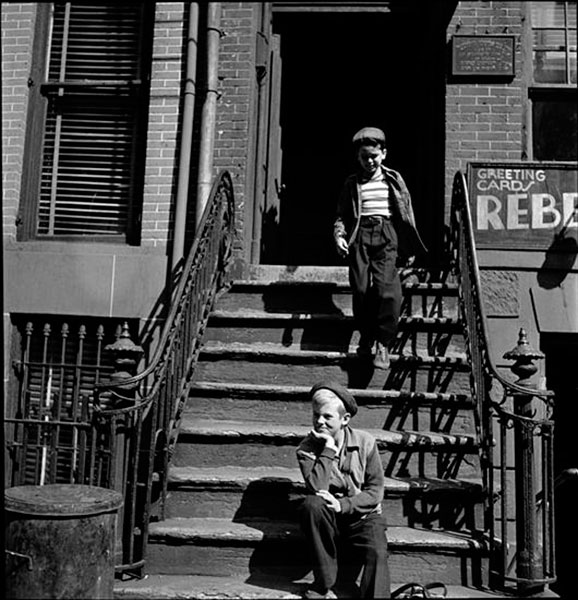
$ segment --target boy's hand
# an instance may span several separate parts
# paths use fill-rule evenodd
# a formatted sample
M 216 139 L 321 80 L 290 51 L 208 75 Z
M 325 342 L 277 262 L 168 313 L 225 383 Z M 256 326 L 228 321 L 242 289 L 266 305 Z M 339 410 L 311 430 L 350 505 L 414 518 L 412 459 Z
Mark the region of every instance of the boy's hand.
M 332 436 L 326 433 L 317 432 L 314 428 L 310 432 L 311 436 L 318 441 L 325 443 L 325 448 L 330 449 L 337 451 L 337 447 L 335 441 Z
M 343 257 L 347 256 L 349 250 L 347 241 L 343 237 L 339 237 L 336 239 L 336 243 L 338 254 Z
M 321 490 L 317 492 L 316 491 L 316 495 L 322 498 L 326 502 L 327 506 L 333 510 L 338 513 L 341 512 L 341 505 L 338 499 L 334 496 L 328 491 L 324 490 Z
M 408 277 L 414 273 L 413 265 L 415 261 L 415 256 L 410 256 L 405 260 L 403 265 L 399 274 L 402 280 Z

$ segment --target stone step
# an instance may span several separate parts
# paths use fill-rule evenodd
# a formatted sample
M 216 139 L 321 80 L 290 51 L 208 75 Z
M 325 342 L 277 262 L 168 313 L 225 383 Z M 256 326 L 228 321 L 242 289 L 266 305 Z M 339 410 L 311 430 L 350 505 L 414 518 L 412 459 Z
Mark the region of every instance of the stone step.
M 469 393 L 469 367 L 466 355 L 460 352 L 447 352 L 445 356 L 429 356 L 426 351 L 418 349 L 413 353 L 391 354 L 391 368 L 387 371 L 375 369 L 370 361 L 359 360 L 352 347 L 345 351 L 307 350 L 281 347 L 277 344 L 261 343 L 250 344 L 238 343 L 225 343 L 209 340 L 201 350 L 194 377 L 195 381 L 214 381 L 262 384 L 269 383 L 293 385 L 311 385 L 315 380 L 332 379 L 351 388 L 389 389 L 447 393 Z
M 296 520 L 299 500 L 306 492 L 299 468 L 222 466 L 218 467 L 189 467 L 172 467 L 169 472 L 168 493 L 164 514 L 166 518 L 215 517 L 241 521 L 254 518 L 282 520 Z M 481 524 L 482 487 L 480 482 L 419 478 L 387 478 L 385 484 L 385 497 L 381 508 L 389 526 L 405 526 L 442 527 L 447 530 L 474 529 Z
M 276 424 L 309 425 L 311 421 L 309 390 L 312 386 L 294 386 L 267 384 L 257 384 L 199 381 L 192 385 L 190 398 L 185 408 L 185 412 L 201 418 L 261 421 L 269 424 L 274 413 Z M 472 397 L 462 394 L 427 393 L 394 390 L 360 389 L 350 389 L 360 407 L 354 421 L 355 427 L 372 428 L 381 425 L 383 429 L 403 429 L 410 422 L 412 429 L 448 432 L 452 429 L 464 432 L 473 432 Z
M 209 600 L 213 599 L 246 600 L 301 600 L 304 592 L 313 580 L 312 575 L 308 574 L 299 580 L 294 581 L 271 577 L 243 577 L 225 576 L 221 577 L 185 575 L 164 575 L 152 574 L 143 578 L 115 582 L 114 598 L 120 600 L 149 600 L 153 598 L 159 600 Z M 446 585 L 446 593 L 444 597 L 448 599 L 467 598 L 504 598 L 503 594 L 472 586 Z M 391 587 L 393 591 L 401 587 L 403 583 L 393 583 Z
M 150 524 L 148 558 L 149 572 L 159 574 L 219 576 L 226 577 L 235 575 L 255 579 L 265 576 L 275 576 L 292 581 L 303 578 L 310 570 L 304 541 L 298 525 L 294 522 L 266 521 L 253 520 L 239 523 L 227 519 L 205 518 L 180 518 Z M 447 584 L 462 584 L 472 581 L 484 581 L 487 568 L 488 543 L 481 535 L 403 527 L 388 527 L 387 531 L 390 568 L 393 580 L 418 581 L 442 581 Z
M 248 269 L 244 281 L 260 283 L 312 283 L 348 284 L 348 266 L 312 266 L 290 265 L 261 265 L 253 264 L 247 265 Z M 417 265 L 413 268 L 405 269 L 398 269 L 402 283 L 445 282 L 453 282 L 454 278 L 451 272 L 451 265 L 436 265 L 433 269 Z
M 288 312 L 271 312 L 264 310 L 241 308 L 230 310 L 215 309 L 211 313 L 210 320 L 225 322 L 241 322 L 246 321 L 255 322 L 266 321 L 275 325 L 279 324 L 282 326 L 289 321 L 303 322 L 320 321 L 327 322 L 334 325 L 338 323 L 353 323 L 353 317 L 350 310 L 332 313 L 326 312 L 315 313 L 302 311 Z M 443 317 L 416 315 L 405 315 L 400 318 L 399 327 L 403 329 L 418 328 L 445 328 L 459 331 L 459 320 L 455 317 Z
M 172 461 L 173 466 L 217 467 L 226 465 L 296 467 L 296 447 L 309 431 L 310 427 L 259 422 L 214 420 L 202 420 L 193 415 L 185 414 L 182 419 L 178 441 Z M 367 429 L 376 439 L 381 452 L 385 473 L 388 477 L 409 477 L 462 478 L 467 479 L 479 477 L 475 435 L 468 434 L 404 431 L 388 431 L 380 429 Z
M 284 347 L 299 348 L 305 350 L 339 350 L 346 351 L 351 347 L 356 348 L 360 339 L 355 327 L 351 311 L 341 313 L 275 312 L 241 308 L 233 310 L 213 310 L 207 325 L 207 338 L 217 342 L 228 343 L 274 343 Z M 417 348 L 427 350 L 428 354 L 442 356 L 447 352 L 463 352 L 465 346 L 461 325 L 458 319 L 453 317 L 426 317 L 418 315 L 400 317 L 398 334 L 390 346 L 398 350 Z
M 264 384 L 260 385 L 235 382 L 234 383 L 201 381 L 193 383 L 191 390 L 193 396 L 218 397 L 228 397 L 232 399 L 253 398 L 260 400 L 275 399 L 296 402 L 309 401 L 309 393 L 311 386 Z M 474 407 L 473 401 L 470 396 L 465 394 L 445 393 L 433 393 L 417 391 L 365 389 L 358 389 L 350 388 L 349 390 L 356 399 L 359 406 L 406 401 L 421 405 L 429 405 L 446 402 L 465 407 Z
M 336 282 L 273 282 L 235 281 L 227 293 L 219 298 L 216 308 L 220 310 L 235 310 L 241 308 L 249 310 L 264 310 L 271 313 L 282 312 L 320 312 L 335 313 L 351 310 L 351 290 L 348 284 Z M 420 314 L 424 316 L 455 316 L 457 312 L 457 284 L 447 283 L 406 283 L 402 285 L 403 297 L 402 314 Z
M 327 290 L 339 293 L 350 293 L 351 289 L 346 273 L 344 278 L 335 280 L 307 280 L 291 279 L 274 281 L 266 280 L 236 279 L 232 281 L 229 291 L 235 293 L 260 293 L 271 290 L 293 290 L 297 291 L 304 290 Z M 408 278 L 402 279 L 402 291 L 407 294 L 414 294 L 458 296 L 459 285 L 452 281 L 419 281 L 418 275 Z

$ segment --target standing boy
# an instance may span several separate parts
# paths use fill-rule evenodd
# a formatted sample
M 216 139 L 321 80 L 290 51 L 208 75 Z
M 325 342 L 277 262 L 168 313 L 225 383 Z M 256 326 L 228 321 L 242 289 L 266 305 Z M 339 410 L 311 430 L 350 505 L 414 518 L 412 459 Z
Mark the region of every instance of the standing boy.
M 381 504 L 384 494 L 384 473 L 376 442 L 369 433 L 351 428 L 348 424 L 357 411 L 356 401 L 346 388 L 330 381 L 317 383 L 311 389 L 313 428 L 297 448 L 297 458 L 308 493 L 301 508 L 301 525 L 312 555 L 313 562 L 314 584 L 305 594 L 305 598 L 337 598 L 332 589 L 337 581 L 339 560 L 340 574 L 347 573 L 352 585 L 363 568 L 360 585 L 362 598 L 390 598 L 390 589 L 385 522 L 381 514 Z
M 349 258 L 349 278 L 352 289 L 353 314 L 360 333 L 358 355 L 363 358 L 371 356 L 376 341 L 376 350 L 373 363 L 376 368 L 387 369 L 389 365 L 388 345 L 397 332 L 402 296 L 400 279 L 397 271 L 398 247 L 402 258 L 407 260 L 426 249 L 417 231 L 409 192 L 400 174 L 382 165 L 387 153 L 384 132 L 378 128 L 366 127 L 357 132 L 352 139 L 359 167 L 358 172 L 347 178 L 338 202 L 334 233 L 338 253 Z

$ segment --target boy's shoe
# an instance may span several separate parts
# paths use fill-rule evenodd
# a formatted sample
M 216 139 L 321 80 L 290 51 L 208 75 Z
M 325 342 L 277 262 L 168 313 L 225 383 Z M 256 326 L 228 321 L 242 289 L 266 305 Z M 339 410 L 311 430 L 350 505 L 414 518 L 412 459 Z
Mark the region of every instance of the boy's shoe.
M 362 339 L 361 338 L 356 352 L 359 358 L 366 359 L 370 359 L 373 353 L 372 351 L 373 347 L 373 343 Z
M 374 367 L 380 369 L 387 370 L 390 366 L 390 359 L 387 347 L 378 341 L 377 345 L 376 352 L 373 362 Z
M 337 595 L 330 589 L 326 590 L 323 592 L 319 591 L 315 588 L 311 587 L 304 592 L 303 597 L 308 600 L 315 600 L 319 599 L 326 600 L 333 600 L 337 599 Z

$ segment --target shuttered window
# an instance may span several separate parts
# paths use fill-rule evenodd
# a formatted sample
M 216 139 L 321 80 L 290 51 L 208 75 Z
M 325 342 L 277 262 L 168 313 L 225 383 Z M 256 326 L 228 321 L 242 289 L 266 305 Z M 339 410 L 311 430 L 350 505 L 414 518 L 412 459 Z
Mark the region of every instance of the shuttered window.
M 142 170 L 148 96 L 148 77 L 152 39 L 150 29 L 151 5 L 147 3 L 101 3 L 95 4 L 68 2 L 52 4 L 46 16 L 45 61 L 40 90 L 43 120 L 41 152 L 35 189 L 36 205 L 33 215 L 34 237 L 54 237 L 71 236 L 115 238 L 123 237 L 130 242 L 136 241 L 142 181 Z

